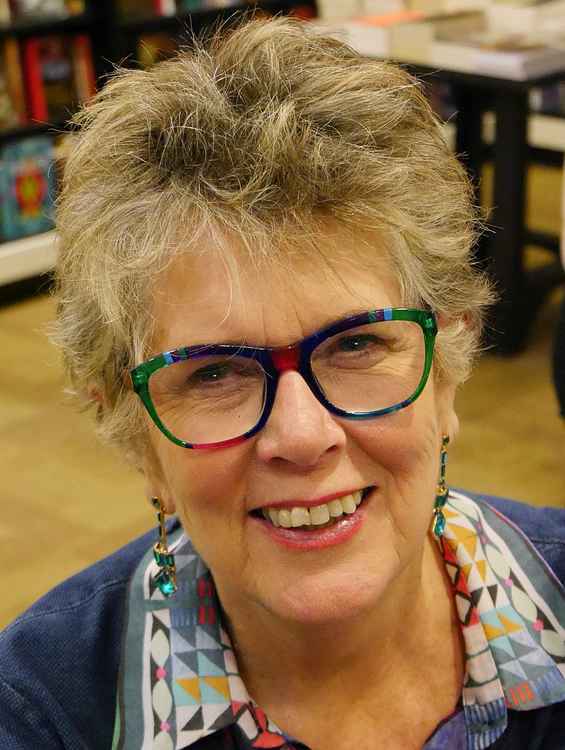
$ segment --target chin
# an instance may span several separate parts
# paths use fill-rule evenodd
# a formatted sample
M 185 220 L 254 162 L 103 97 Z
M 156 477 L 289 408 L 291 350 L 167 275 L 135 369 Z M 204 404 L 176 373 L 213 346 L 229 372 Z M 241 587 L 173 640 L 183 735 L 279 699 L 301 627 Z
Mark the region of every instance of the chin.
M 270 591 L 268 596 L 261 597 L 263 606 L 279 618 L 298 625 L 323 627 L 329 625 L 343 623 L 364 617 L 374 609 L 385 594 L 394 575 L 392 569 L 387 576 L 382 572 L 371 574 L 366 570 L 362 572 L 357 571 L 329 572 L 307 575 L 292 583 L 286 588 Z

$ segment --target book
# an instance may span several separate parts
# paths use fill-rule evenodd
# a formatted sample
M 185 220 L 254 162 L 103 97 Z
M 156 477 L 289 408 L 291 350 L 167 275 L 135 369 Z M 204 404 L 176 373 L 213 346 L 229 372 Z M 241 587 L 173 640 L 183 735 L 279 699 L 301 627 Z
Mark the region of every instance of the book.
M 381 15 L 389 13 L 398 12 L 403 10 L 410 9 L 404 1 L 405 0 L 363 0 L 362 5 L 362 10 L 360 15 Z
M 154 0 L 116 0 L 116 7 L 119 17 L 125 20 L 133 20 L 143 18 L 149 18 L 155 15 L 154 10 Z
M 514 80 L 526 80 L 565 70 L 565 35 L 561 36 L 555 35 L 551 38 L 544 34 L 502 34 L 488 30 L 462 37 L 448 36 L 435 40 L 431 46 L 430 64 L 440 68 Z
M 156 15 L 163 16 L 175 16 L 177 9 L 175 0 L 154 0 L 153 9 Z
M 90 37 L 85 34 L 78 34 L 71 39 L 71 50 L 73 65 L 74 84 L 78 102 L 82 104 L 88 100 L 96 91 L 96 77 L 94 68 L 92 48 Z
M 420 11 L 402 11 L 397 13 L 362 17 L 347 21 L 330 23 L 321 23 L 314 21 L 315 25 L 321 32 L 330 34 L 347 43 L 363 56 L 384 58 L 401 58 L 409 62 L 413 57 L 421 58 L 425 50 L 432 40 L 432 33 L 429 27 L 421 22 L 425 17 Z
M 327 21 L 332 22 L 338 20 L 345 20 L 360 15 L 365 11 L 361 0 L 317 0 L 316 4 L 319 18 L 323 21 Z
M 317 0 L 316 6 L 317 6 L 319 18 L 323 20 L 333 21 L 334 20 L 344 20 L 359 16 L 389 14 L 387 13 L 398 12 L 409 9 L 409 3 L 404 0 Z M 433 1 L 431 0 L 424 0 L 427 2 Z
M 565 29 L 565 0 L 553 0 L 537 3 L 533 5 L 521 5 L 504 3 L 500 2 L 491 3 L 486 10 L 489 28 L 493 30 L 509 33 L 527 33 L 534 29 L 538 32 L 546 31 L 552 33 L 558 24 Z
M 68 119 L 79 103 L 86 101 L 95 89 L 94 73 L 89 38 L 83 34 L 70 37 L 58 35 L 47 35 L 40 37 L 33 37 L 24 41 L 23 53 L 25 78 L 27 89 L 29 114 L 32 119 L 42 122 L 60 122 Z
M 204 0 L 176 0 L 176 8 L 178 13 L 186 13 L 192 11 L 197 11 L 202 9 L 204 5 Z
M 7 144 L 0 151 L 0 233 L 4 240 L 11 240 L 49 230 L 53 227 L 53 209 L 56 186 L 53 165 L 53 139 L 46 136 L 24 138 Z
M 11 12 L 11 16 L 12 20 L 36 18 L 62 18 L 73 15 L 79 15 L 85 12 L 85 0 L 10 0 Z
M 407 7 L 412 10 L 419 10 L 431 14 L 449 13 L 466 11 L 467 12 L 487 9 L 493 0 L 407 0 Z
M 0 129 L 7 129 L 16 127 L 25 123 L 27 119 L 27 114 L 19 47 L 17 40 L 13 37 L 5 37 L 0 43 Z
M 11 12 L 10 4 L 9 0 L 0 0 L 0 25 L 4 26 L 5 25 L 9 25 L 12 19 Z

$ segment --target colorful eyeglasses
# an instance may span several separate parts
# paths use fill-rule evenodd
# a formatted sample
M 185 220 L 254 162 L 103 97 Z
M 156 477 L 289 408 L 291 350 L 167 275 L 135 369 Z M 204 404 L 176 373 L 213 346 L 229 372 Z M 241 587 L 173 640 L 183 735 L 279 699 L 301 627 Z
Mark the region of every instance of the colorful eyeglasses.
M 339 321 L 290 346 L 271 348 L 234 344 L 205 344 L 178 348 L 153 357 L 131 370 L 132 385 L 156 426 L 177 446 L 194 449 L 223 448 L 237 444 L 255 435 L 267 422 L 275 401 L 278 380 L 282 373 L 292 369 L 301 375 L 318 401 L 332 414 L 351 420 L 372 419 L 404 408 L 415 401 L 424 389 L 431 369 L 437 325 L 434 313 L 425 310 L 387 308 L 367 311 Z

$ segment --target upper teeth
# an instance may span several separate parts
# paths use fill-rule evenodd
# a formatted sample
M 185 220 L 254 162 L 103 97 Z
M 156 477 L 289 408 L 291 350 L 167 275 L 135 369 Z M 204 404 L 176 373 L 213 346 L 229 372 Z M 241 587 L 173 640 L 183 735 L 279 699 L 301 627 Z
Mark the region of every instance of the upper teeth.
M 262 512 L 265 518 L 271 521 L 274 525 L 286 528 L 310 525 L 323 525 L 333 518 L 339 517 L 343 514 L 353 514 L 362 499 L 362 490 L 340 498 L 332 500 L 328 503 L 310 507 L 296 507 L 289 509 L 262 508 Z

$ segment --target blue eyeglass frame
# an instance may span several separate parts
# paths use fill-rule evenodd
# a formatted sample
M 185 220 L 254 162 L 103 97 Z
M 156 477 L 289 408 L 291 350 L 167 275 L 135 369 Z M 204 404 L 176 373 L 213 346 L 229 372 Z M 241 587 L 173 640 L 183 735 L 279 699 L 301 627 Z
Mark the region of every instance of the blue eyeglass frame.
M 159 430 L 176 445 L 190 449 L 218 449 L 236 445 L 252 437 L 265 426 L 273 407 L 280 375 L 289 370 L 297 371 L 304 379 L 317 400 L 332 414 L 351 420 L 362 420 L 371 419 L 403 409 L 415 401 L 424 389 L 431 370 L 437 326 L 436 318 L 433 312 L 421 309 L 405 308 L 384 308 L 369 311 L 345 318 L 314 333 L 294 344 L 283 347 L 262 347 L 226 344 L 198 345 L 183 347 L 161 353 L 133 368 L 130 373 L 133 389 L 140 398 L 149 415 Z M 240 436 L 213 443 L 190 443 L 178 438 L 170 432 L 161 420 L 154 406 L 149 389 L 149 378 L 159 370 L 180 361 L 216 355 L 234 355 L 255 360 L 260 364 L 266 374 L 264 405 L 258 421 L 252 428 Z M 368 412 L 347 412 L 337 407 L 327 400 L 312 371 L 311 364 L 311 353 L 325 340 L 336 334 L 358 326 L 378 322 L 395 320 L 415 322 L 422 328 L 425 345 L 425 357 L 423 373 L 419 383 L 412 395 L 395 406 Z

